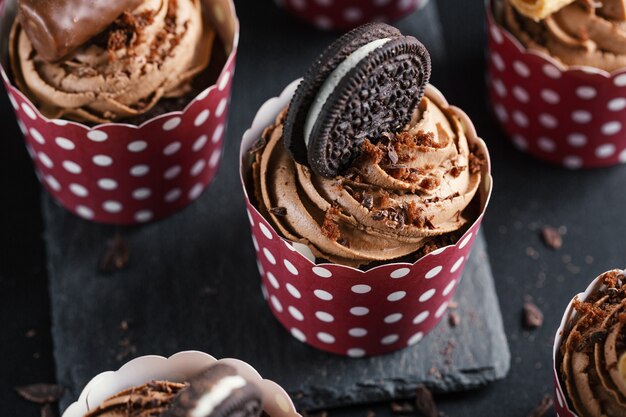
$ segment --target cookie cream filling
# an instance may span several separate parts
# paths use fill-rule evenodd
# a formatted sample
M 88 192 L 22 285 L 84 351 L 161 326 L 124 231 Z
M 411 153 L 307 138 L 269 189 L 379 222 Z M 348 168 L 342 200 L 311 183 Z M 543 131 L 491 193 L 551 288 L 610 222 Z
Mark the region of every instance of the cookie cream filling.
M 244 387 L 247 383 L 243 377 L 239 376 L 228 376 L 219 381 L 211 390 L 199 399 L 194 409 L 190 413 L 190 417 L 207 417 L 235 390 Z
M 311 133 L 318 117 L 325 103 L 344 77 L 373 51 L 381 47 L 390 41 L 390 38 L 381 38 L 373 41 L 364 45 L 353 52 L 339 65 L 334 69 L 321 86 L 312 104 L 307 116 L 304 128 L 304 136 L 305 144 L 308 146 Z

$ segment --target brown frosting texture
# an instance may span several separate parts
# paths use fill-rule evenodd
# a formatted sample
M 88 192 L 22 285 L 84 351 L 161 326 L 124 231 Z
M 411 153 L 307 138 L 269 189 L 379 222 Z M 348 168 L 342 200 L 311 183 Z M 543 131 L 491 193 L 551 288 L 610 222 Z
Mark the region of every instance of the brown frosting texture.
M 623 271 L 613 270 L 602 275 L 601 279 L 605 285 L 604 288 L 594 293 L 586 301 L 576 300 L 573 305 L 577 313 L 569 327 L 569 333 L 564 336 L 561 348 L 561 376 L 570 404 L 579 417 L 617 417 L 626 415 L 626 283 Z
M 89 40 L 58 62 L 49 62 L 39 55 L 17 19 L 14 25 L 10 45 L 10 55 L 17 86 L 33 100 L 44 115 L 50 118 L 65 118 L 96 123 L 108 122 L 139 115 L 148 111 L 163 97 L 179 97 L 189 91 L 192 78 L 208 66 L 214 33 L 203 21 L 200 0 L 143 0 L 138 8 L 123 13 L 103 32 Z
M 590 66 L 610 72 L 626 66 L 626 0 L 605 0 L 598 2 L 587 0 L 577 0 L 543 19 L 536 21 L 519 13 L 511 3 L 511 0 L 504 0 L 503 23 L 520 41 L 527 48 L 544 52 L 559 60 L 564 64 L 570 66 Z
M 86 414 L 85 417 L 149 417 L 158 416 L 170 407 L 177 395 L 187 384 L 164 381 L 153 381 L 146 384 L 125 390 L 104 401 L 101 405 Z
M 308 245 L 316 257 L 342 264 L 356 267 L 430 251 L 443 244 L 450 244 L 458 237 L 455 232 L 460 231 L 473 216 L 466 209 L 474 197 L 481 181 L 482 155 L 478 155 L 471 149 L 461 122 L 449 109 L 439 106 L 426 94 L 406 129 L 398 134 L 389 134 L 378 143 L 364 142 L 361 155 L 348 171 L 332 179 L 328 179 L 315 175 L 308 167 L 295 163 L 283 145 L 282 134 L 284 112 L 278 116 L 275 124 L 267 128 L 263 135 L 263 148 L 256 152 L 253 173 L 255 192 L 262 213 L 286 239 Z

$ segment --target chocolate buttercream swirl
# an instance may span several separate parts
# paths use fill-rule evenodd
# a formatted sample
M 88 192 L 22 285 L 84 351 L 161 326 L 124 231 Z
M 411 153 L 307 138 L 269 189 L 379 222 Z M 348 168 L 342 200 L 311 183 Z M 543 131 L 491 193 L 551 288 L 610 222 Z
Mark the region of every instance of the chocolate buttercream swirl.
M 544 52 L 559 60 L 564 64 L 570 66 L 590 66 L 610 72 L 626 66 L 626 0 L 605 0 L 598 2 L 587 0 L 578 0 L 537 22 L 519 13 L 509 0 L 504 0 L 504 8 L 503 23 L 520 41 L 527 48 Z
M 604 287 L 589 296 L 587 300 L 575 300 L 574 307 L 577 313 L 569 328 L 569 333 L 564 336 L 561 348 L 561 375 L 566 392 L 574 411 L 581 417 L 617 417 L 626 415 L 626 284 L 623 271 L 613 270 L 601 275 Z
M 139 115 L 148 111 L 163 97 L 179 97 L 189 91 L 191 79 L 208 65 L 214 33 L 203 21 L 200 0 L 145 0 L 134 10 L 125 12 L 104 31 L 57 62 L 49 62 L 37 53 L 17 19 L 14 25 L 10 45 L 10 55 L 17 86 L 33 100 L 44 115 L 50 118 L 64 117 L 82 121 L 101 123 Z
M 152 417 L 161 415 L 164 412 L 172 405 L 178 393 L 185 388 L 188 384 L 165 381 L 153 381 L 143 385 L 130 388 L 121 392 L 106 400 L 100 405 L 86 414 L 85 417 Z
M 453 241 L 454 234 L 465 226 L 470 219 L 466 209 L 475 196 L 481 181 L 482 155 L 478 155 L 471 149 L 461 122 L 449 109 L 440 107 L 426 95 L 408 126 L 400 133 L 387 135 L 378 143 L 364 142 L 361 157 L 343 174 L 330 179 L 315 175 L 308 167 L 296 163 L 285 149 L 282 139 L 284 111 L 263 134 L 264 147 L 256 152 L 253 173 L 256 194 L 261 211 L 275 226 L 286 239 L 308 245 L 315 256 L 337 263 L 358 267 L 377 261 L 388 261 L 416 253 L 435 238 L 448 237 L 447 242 Z

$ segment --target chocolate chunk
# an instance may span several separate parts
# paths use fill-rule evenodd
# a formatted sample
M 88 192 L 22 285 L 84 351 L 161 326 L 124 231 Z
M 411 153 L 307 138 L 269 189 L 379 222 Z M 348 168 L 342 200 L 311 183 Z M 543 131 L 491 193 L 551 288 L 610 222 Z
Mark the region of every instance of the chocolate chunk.
M 61 398 L 64 392 L 64 388 L 62 386 L 54 384 L 39 383 L 17 387 L 15 389 L 20 396 L 28 401 L 39 404 L 55 403 Z
M 270 209 L 270 212 L 278 217 L 285 217 L 287 214 L 287 209 L 284 207 L 275 207 Z
M 114 239 L 110 241 L 107 248 L 100 261 L 100 271 L 107 273 L 111 273 L 124 268 L 128 263 L 130 255 L 128 246 L 119 233 L 115 235 Z
M 607 335 L 607 331 L 605 330 L 599 330 L 592 333 L 591 333 L 590 337 L 590 341 L 595 344 L 600 343 L 601 343 L 605 340 Z
M 542 311 L 536 305 L 529 301 L 526 301 L 523 306 L 523 324 L 525 328 L 530 329 L 534 329 L 540 327 L 543 323 L 544 317 Z
M 18 18 L 31 43 L 41 57 L 50 62 L 59 60 L 104 30 L 124 12 L 133 10 L 142 3 L 142 0 L 54 0 L 19 0 L 18 5 Z
M 416 390 L 416 398 L 415 402 L 417 411 L 425 417 L 438 417 L 438 411 L 431 392 L 425 385 L 419 385 Z
M 527 417 L 542 417 L 552 410 L 554 403 L 552 398 L 550 395 L 546 394 L 539 404 L 537 406 Z
M 549 247 L 556 250 L 561 248 L 563 243 L 562 236 L 558 229 L 548 226 L 547 226 L 542 229 L 542 237 L 545 244 Z
M 453 311 L 449 313 L 448 321 L 450 326 L 453 327 L 457 327 L 460 323 L 461 320 L 459 314 Z

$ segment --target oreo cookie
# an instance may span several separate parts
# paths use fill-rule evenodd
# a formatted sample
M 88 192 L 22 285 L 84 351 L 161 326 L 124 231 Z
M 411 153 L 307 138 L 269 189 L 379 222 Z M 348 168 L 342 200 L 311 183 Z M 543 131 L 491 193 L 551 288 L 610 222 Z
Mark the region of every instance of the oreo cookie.
M 403 35 L 394 27 L 380 23 L 372 23 L 357 28 L 338 39 L 318 58 L 305 75 L 294 95 L 284 123 L 283 138 L 287 148 L 298 163 L 308 165 L 317 174 L 330 178 L 345 170 L 359 155 L 362 142 L 366 139 L 375 142 L 386 132 L 397 132 L 405 127 L 420 102 L 430 77 L 431 68 L 430 57 L 425 47 L 415 38 Z
M 159 417 L 259 417 L 263 411 L 262 394 L 258 386 L 249 382 L 243 377 L 231 366 L 223 364 L 215 364 L 191 379 L 187 388 L 180 391 L 170 407 Z

